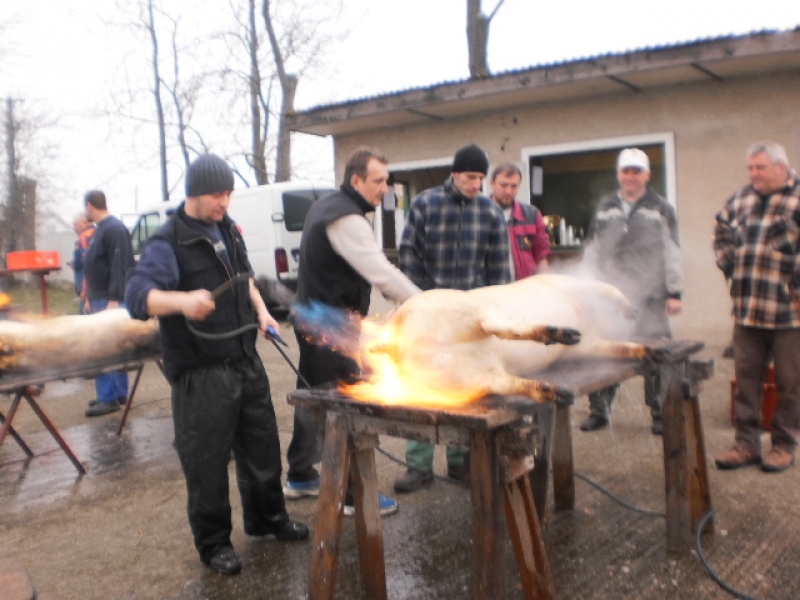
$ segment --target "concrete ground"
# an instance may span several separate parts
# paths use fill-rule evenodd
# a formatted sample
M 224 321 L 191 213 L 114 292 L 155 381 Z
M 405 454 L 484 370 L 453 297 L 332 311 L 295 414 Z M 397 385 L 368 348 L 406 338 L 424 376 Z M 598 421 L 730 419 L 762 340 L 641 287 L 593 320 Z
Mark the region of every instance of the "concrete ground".
M 42 600 L 187 600 L 241 598 L 304 599 L 310 552 L 309 542 L 285 544 L 245 537 L 233 486 L 234 543 L 245 567 L 240 576 L 225 578 L 211 572 L 196 558 L 186 518 L 184 480 L 173 448 L 168 386 L 154 364 L 147 364 L 124 434 L 115 435 L 121 412 L 92 420 L 83 417 L 86 401 L 94 396 L 91 379 L 48 383 L 39 400 L 89 472 L 81 478 L 26 404 L 21 407 L 14 424 L 37 455 L 29 461 L 10 437 L 0 448 L 0 556 L 13 556 L 25 566 Z M 782 474 L 766 474 L 753 467 L 734 472 L 717 472 L 711 458 L 731 446 L 733 435 L 729 414 L 732 361 L 722 358 L 723 343 L 709 344 L 700 356 L 716 359 L 716 377 L 705 383 L 701 401 L 716 531 L 702 540 L 709 564 L 732 587 L 760 600 L 800 598 L 800 472 L 796 467 Z M 549 505 L 544 536 L 559 598 L 614 599 L 630 598 L 719 599 L 732 597 L 710 578 L 695 552 L 679 557 L 665 553 L 665 520 L 626 509 L 580 479 L 576 482 L 576 510 L 554 513 Z M 469 598 L 471 593 L 471 555 L 469 497 L 466 488 L 440 481 L 414 494 L 399 497 L 401 512 L 383 521 L 389 597 L 393 599 Z M 662 441 L 649 432 L 649 414 L 643 402 L 640 378 L 624 383 L 613 410 L 611 429 L 583 434 L 577 427 L 588 412 L 586 398 L 579 398 L 572 410 L 576 470 L 636 507 L 658 512 L 665 510 Z M 264 340 L 258 347 L 270 375 L 283 452 L 291 438 L 292 410 L 284 400 L 294 385 L 294 374 L 274 348 Z M 357 554 L 353 521 L 345 521 L 336 598 L 359 599 Z M 404 468 L 379 454 L 377 460 L 381 489 L 387 493 Z M 309 499 L 288 503 L 291 516 L 314 526 L 317 500 Z M 523 598 L 510 549 L 505 558 L 510 599 Z M 405 441 L 384 436 L 382 448 L 402 458 Z M 435 471 L 444 473 L 444 452 L 437 450 Z M 12 398 L 2 396 L 0 410 L 6 414 Z M 293 343 L 293 335 L 286 325 L 285 338 Z M 287 352 L 296 360 L 294 344 Z

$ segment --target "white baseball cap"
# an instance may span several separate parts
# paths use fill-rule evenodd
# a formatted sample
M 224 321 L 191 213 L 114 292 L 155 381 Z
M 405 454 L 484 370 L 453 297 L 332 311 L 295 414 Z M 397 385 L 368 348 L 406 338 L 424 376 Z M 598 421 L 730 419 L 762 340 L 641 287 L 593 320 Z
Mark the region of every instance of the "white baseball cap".
M 617 165 L 618 170 L 632 167 L 640 169 L 644 171 L 650 171 L 650 164 L 649 159 L 645 152 L 637 148 L 627 148 L 622 150 L 618 158 Z

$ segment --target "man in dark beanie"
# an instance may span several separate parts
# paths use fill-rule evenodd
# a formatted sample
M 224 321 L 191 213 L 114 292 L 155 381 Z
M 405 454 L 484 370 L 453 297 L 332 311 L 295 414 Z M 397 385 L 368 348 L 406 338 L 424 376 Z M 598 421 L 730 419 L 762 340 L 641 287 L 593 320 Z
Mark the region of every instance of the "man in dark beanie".
M 226 213 L 235 183 L 232 171 L 223 158 L 205 154 L 191 164 L 186 175 L 186 199 L 174 215 L 147 243 L 126 288 L 126 303 L 133 317 L 144 320 L 158 315 L 165 373 L 172 387 L 172 407 L 176 447 L 186 480 L 189 522 L 201 561 L 219 574 L 232 575 L 241 571 L 241 564 L 231 544 L 231 511 L 228 482 L 228 462 L 233 451 L 242 506 L 245 533 L 252 536 L 273 536 L 282 542 L 308 538 L 307 526 L 289 519 L 281 486 L 281 458 L 276 421 L 267 375 L 256 351 L 257 332 L 267 335 L 267 327 L 280 328 L 268 311 L 254 283 L 245 245 L 237 226 Z
M 509 283 L 512 279 L 510 267 L 510 252 L 507 229 L 502 211 L 496 203 L 481 193 L 483 181 L 488 171 L 489 162 L 485 152 L 474 143 L 459 149 L 454 158 L 451 176 L 444 184 L 424 191 L 415 198 L 409 212 L 399 248 L 399 267 L 420 289 L 450 288 L 464 291 L 490 285 Z M 432 470 L 434 447 L 426 442 L 408 441 L 406 452 L 407 472 L 395 481 L 395 491 L 410 492 L 433 480 Z M 467 449 L 447 446 L 447 476 L 466 483 L 469 472 Z

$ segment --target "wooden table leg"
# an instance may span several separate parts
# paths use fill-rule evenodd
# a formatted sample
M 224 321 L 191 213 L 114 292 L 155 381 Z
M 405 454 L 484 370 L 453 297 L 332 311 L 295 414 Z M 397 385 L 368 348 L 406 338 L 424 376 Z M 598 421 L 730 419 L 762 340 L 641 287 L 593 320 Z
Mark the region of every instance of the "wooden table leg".
M 555 423 L 552 448 L 553 480 L 553 489 L 555 510 L 573 510 L 575 506 L 575 492 L 574 469 L 570 415 L 570 406 L 556 405 Z
M 387 600 L 387 591 L 381 520 L 378 501 L 378 487 L 374 448 L 377 444 L 377 435 L 360 434 L 353 437 L 353 456 L 350 469 L 354 501 L 356 526 L 360 564 L 362 597 L 371 600 Z
M 689 383 L 685 381 L 685 363 L 664 365 L 663 374 L 667 382 L 663 409 L 664 425 L 664 453 L 666 509 L 666 548 L 669 553 L 683 555 L 689 553 L 693 547 L 695 533 L 700 520 L 711 508 L 703 433 L 700 417 L 698 398 L 691 396 L 687 398 L 683 388 Z M 709 522 L 709 530 L 714 525 Z
M 322 455 L 322 463 L 319 498 L 313 544 L 310 558 L 309 593 L 310 600 L 334 600 L 341 533 L 343 521 L 343 508 L 346 492 L 350 458 L 348 444 L 350 421 L 347 416 L 330 412 L 326 415 L 325 438 Z
M 17 443 L 23 451 L 29 458 L 34 456 L 34 454 L 11 424 L 9 419 L 7 427 L 7 432 Z M 0 411 L 0 424 L 5 425 L 6 419 Z M 0 436 L 0 445 L 5 437 L 5 433 Z
M 703 430 L 700 412 L 699 399 L 696 395 L 684 400 L 685 409 L 687 413 L 688 461 L 690 509 L 691 517 L 691 528 L 693 535 L 696 533 L 701 520 L 712 508 Z M 704 533 L 712 533 L 714 529 L 713 516 L 705 522 Z
M 8 412 L 7 417 L 0 429 L 0 445 L 1 445 L 10 431 L 13 420 L 20 403 L 22 395 L 22 391 L 17 391 L 13 399 Z
M 509 534 L 513 545 L 524 594 L 527 600 L 556 600 L 555 586 L 546 553 L 532 490 L 527 477 L 521 477 L 506 484 L 505 493 L 505 511 Z
M 506 570 L 498 562 L 498 557 L 504 557 L 504 540 L 499 453 L 494 433 L 483 430 L 475 430 L 471 432 L 470 454 L 470 484 L 472 508 L 474 595 L 475 600 L 501 600 L 506 598 Z
M 85 474 L 86 470 L 68 445 L 59 433 L 57 429 L 30 394 L 24 393 L 23 395 L 30 406 L 69 459 L 78 471 L 81 476 Z
M 549 403 L 540 406 L 536 414 L 537 421 L 538 443 L 535 456 L 534 468 L 530 474 L 530 484 L 532 489 L 539 522 L 544 522 L 548 495 L 554 427 L 555 404 Z

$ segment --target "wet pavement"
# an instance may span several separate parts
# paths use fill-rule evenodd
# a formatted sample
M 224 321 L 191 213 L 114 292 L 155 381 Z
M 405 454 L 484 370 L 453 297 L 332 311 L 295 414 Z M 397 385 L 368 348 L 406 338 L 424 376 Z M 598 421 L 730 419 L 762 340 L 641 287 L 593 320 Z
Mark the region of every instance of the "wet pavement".
M 14 424 L 37 456 L 27 459 L 11 437 L 0 448 L 0 556 L 11 556 L 23 563 L 42 600 L 93 600 L 270 598 L 276 600 L 305 598 L 310 542 L 286 544 L 244 536 L 235 484 L 231 490 L 234 515 L 233 541 L 245 567 L 240 575 L 228 578 L 215 575 L 198 562 L 185 515 L 185 487 L 172 441 L 168 386 L 154 364 L 148 363 L 122 436 L 115 435 L 122 412 L 90 420 L 83 416 L 87 400 L 93 397 L 93 380 L 50 382 L 38 399 L 88 471 L 81 477 L 26 404 L 21 405 Z M 796 467 L 783 474 L 765 474 L 755 467 L 733 472 L 716 471 L 711 458 L 731 446 L 733 435 L 729 414 L 732 361 L 723 358 L 721 343 L 710 343 L 700 356 L 716 361 L 716 377 L 704 384 L 701 400 L 716 530 L 702 540 L 709 564 L 731 586 L 760 600 L 800 598 L 800 472 Z M 559 598 L 653 598 L 732 598 L 709 577 L 695 551 L 678 557 L 665 553 L 665 519 L 628 510 L 580 479 L 576 482 L 576 509 L 553 513 L 551 497 L 543 535 Z M 400 513 L 383 520 L 388 590 L 391 599 L 458 599 L 471 597 L 470 499 L 466 487 L 439 480 L 416 493 L 399 497 Z M 649 413 L 642 400 L 641 378 L 624 383 L 613 409 L 611 429 L 584 434 L 576 428 L 588 412 L 586 398 L 579 398 L 572 410 L 575 469 L 634 506 L 654 512 L 664 512 L 664 477 L 661 439 L 649 432 Z M 284 399 L 294 384 L 294 374 L 275 349 L 263 340 L 258 347 L 269 371 L 284 453 L 291 437 L 292 411 Z M 336 598 L 360 599 L 354 522 L 345 519 Z M 379 453 L 376 457 L 381 490 L 387 493 L 404 468 Z M 292 517 L 314 526 L 317 500 L 307 499 L 287 503 Z M 507 568 L 509 599 L 523 598 L 510 547 L 496 568 Z M 402 459 L 404 439 L 381 437 L 382 449 Z M 445 473 L 444 451 L 437 449 L 435 471 Z M 12 397 L 1 396 L 0 411 L 6 413 Z M 294 337 L 286 326 L 284 338 L 291 343 Z M 292 343 L 288 355 L 296 359 L 297 350 Z

